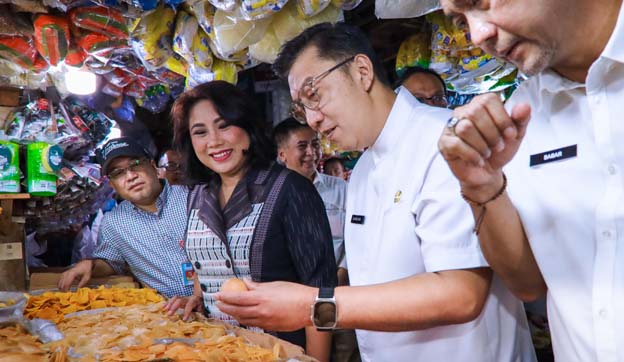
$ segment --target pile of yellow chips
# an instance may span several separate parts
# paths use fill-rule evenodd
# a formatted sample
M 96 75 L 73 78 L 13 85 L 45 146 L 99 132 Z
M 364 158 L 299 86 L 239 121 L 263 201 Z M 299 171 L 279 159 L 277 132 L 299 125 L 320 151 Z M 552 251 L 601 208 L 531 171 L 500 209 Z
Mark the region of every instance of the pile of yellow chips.
M 24 315 L 30 319 L 37 318 L 46 319 L 58 323 L 68 314 L 80 311 L 111 307 L 118 307 L 134 305 L 142 305 L 156 303 L 164 300 L 155 290 L 146 288 L 137 289 L 135 288 L 107 288 L 102 286 L 97 289 L 81 288 L 74 292 L 47 292 L 37 296 L 31 296 L 24 311 Z
M 162 303 L 149 305 L 125 307 L 94 314 L 84 314 L 67 318 L 57 325 L 66 338 L 62 341 L 56 342 L 54 346 L 71 347 L 74 352 L 82 356 L 80 362 L 111 361 L 146 361 L 150 360 L 197 361 L 222 361 L 226 362 L 247 361 L 274 361 L 283 355 L 283 348 L 279 343 L 275 344 L 273 350 L 260 347 L 247 342 L 245 338 L 234 335 L 233 327 L 218 323 L 214 323 L 197 313 L 193 315 L 194 320 L 187 322 L 182 321 L 179 315 L 167 316 Z M 192 346 L 177 341 L 171 344 L 156 344 L 155 339 L 176 339 L 176 338 L 201 340 Z
M 22 327 L 18 325 L 13 325 L 0 328 L 0 361 L 20 361 L 20 360 L 37 362 L 39 361 L 46 362 L 48 358 L 46 351 L 41 348 L 41 344 L 37 339 L 37 338 L 31 335 Z

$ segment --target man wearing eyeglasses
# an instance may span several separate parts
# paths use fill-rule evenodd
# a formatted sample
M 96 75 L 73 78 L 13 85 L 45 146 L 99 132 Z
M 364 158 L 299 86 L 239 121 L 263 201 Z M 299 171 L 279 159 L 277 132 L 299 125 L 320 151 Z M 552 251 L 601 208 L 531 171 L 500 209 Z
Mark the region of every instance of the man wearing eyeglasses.
M 348 25 L 324 23 L 310 28 L 284 46 L 274 66 L 279 74 L 288 80 L 293 100 L 293 114 L 345 150 L 366 149 L 352 173 L 347 194 L 345 237 L 347 266 L 352 287 L 324 288 L 317 289 L 286 283 L 247 283 L 251 290 L 244 293 L 224 292 L 217 295 L 221 311 L 236 317 L 242 323 L 285 331 L 312 324 L 319 329 L 356 328 L 362 361 L 424 361 L 498 362 L 535 361 L 534 354 L 522 305 L 491 272 L 481 253 L 476 236 L 472 234 L 471 211 L 458 195 L 459 186 L 438 151 L 437 139 L 449 114 L 447 110 L 420 103 L 403 87 L 397 96 L 389 86 L 382 67 L 365 35 L 357 28 Z
M 185 186 L 170 186 L 167 181 L 159 181 L 155 163 L 144 148 L 130 138 L 119 138 L 108 141 L 98 153 L 98 160 L 102 167 L 102 173 L 108 176 L 111 186 L 124 201 L 104 216 L 98 237 L 98 243 L 92 259 L 83 260 L 62 275 L 58 285 L 61 290 L 68 290 L 75 280 L 79 279 L 78 287 L 85 286 L 92 276 L 105 276 L 115 274 L 124 274 L 129 271 L 144 285 L 152 288 L 167 297 L 178 295 L 191 295 L 193 291 L 192 268 L 183 249 L 183 240 L 187 222 L 186 209 L 188 190 Z
M 172 185 L 177 185 L 184 184 L 184 175 L 181 169 L 180 161 L 180 157 L 179 153 L 174 150 L 170 149 L 163 152 L 158 162 L 158 174 L 160 179 L 165 179 Z
M 398 86 L 402 86 L 409 90 L 410 93 L 422 103 L 436 107 L 447 108 L 448 102 L 446 92 L 446 86 L 442 78 L 435 72 L 429 69 L 418 67 L 409 67 L 404 72 L 398 82 Z

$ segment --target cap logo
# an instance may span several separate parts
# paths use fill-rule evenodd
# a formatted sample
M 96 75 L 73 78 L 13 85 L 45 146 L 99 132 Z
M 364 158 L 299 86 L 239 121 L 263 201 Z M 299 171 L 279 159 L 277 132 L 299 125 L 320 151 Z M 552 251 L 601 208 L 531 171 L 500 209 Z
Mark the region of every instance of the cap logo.
M 103 148 L 102 157 L 103 159 L 107 159 L 109 154 L 113 151 L 120 148 L 127 147 L 130 145 L 126 142 L 117 142 L 113 143 L 110 143 Z

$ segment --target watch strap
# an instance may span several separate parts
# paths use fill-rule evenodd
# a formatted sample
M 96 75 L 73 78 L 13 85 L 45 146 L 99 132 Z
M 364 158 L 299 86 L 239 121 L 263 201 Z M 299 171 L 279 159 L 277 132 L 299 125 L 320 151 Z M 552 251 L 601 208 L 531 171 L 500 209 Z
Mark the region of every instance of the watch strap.
M 320 298 L 329 299 L 334 297 L 334 288 L 328 287 L 323 287 L 319 288 L 318 298 Z

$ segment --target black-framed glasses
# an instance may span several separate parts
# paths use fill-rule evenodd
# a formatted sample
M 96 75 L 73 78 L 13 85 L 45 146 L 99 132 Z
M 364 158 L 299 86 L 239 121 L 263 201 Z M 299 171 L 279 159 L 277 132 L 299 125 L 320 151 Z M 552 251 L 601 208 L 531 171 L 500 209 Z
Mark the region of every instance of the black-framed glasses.
M 116 168 L 110 171 L 108 174 L 109 179 L 114 180 L 118 180 L 126 177 L 128 171 L 135 172 L 133 173 L 145 171 L 149 165 L 150 161 L 146 159 L 133 159 L 127 167 L 123 168 Z
M 301 123 L 306 123 L 306 108 L 312 110 L 318 110 L 320 105 L 320 99 L 316 85 L 318 82 L 335 70 L 355 59 L 355 55 L 354 55 L 338 63 L 329 69 L 318 75 L 313 77 L 306 78 L 302 84 L 298 92 L 298 100 L 292 102 L 291 116 Z
M 421 102 L 430 105 L 434 106 L 443 107 L 447 107 L 448 105 L 448 99 L 446 95 L 434 95 L 430 97 L 415 97 Z

